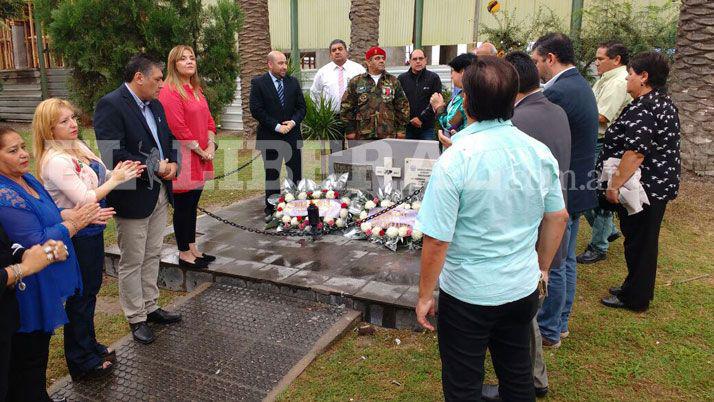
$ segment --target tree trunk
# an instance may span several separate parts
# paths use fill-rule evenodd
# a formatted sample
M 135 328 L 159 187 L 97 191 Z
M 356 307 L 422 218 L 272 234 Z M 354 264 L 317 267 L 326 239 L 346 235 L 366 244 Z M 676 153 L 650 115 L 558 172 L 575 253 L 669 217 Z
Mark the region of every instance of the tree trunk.
M 254 137 L 258 122 L 251 116 L 249 108 L 249 100 L 252 78 L 267 71 L 267 56 L 271 49 L 268 12 L 268 0 L 236 0 L 245 15 L 250 18 L 250 23 L 244 23 L 238 35 L 238 44 L 241 60 L 241 70 L 240 74 L 241 84 L 241 92 L 244 130 L 249 136 Z
M 714 100 L 714 2 L 707 0 L 682 0 L 676 46 L 676 53 L 670 83 L 670 92 L 679 110 L 682 136 L 681 150 L 683 167 L 692 170 L 698 174 L 710 176 L 714 175 L 714 110 L 711 105 Z
M 351 23 L 350 54 L 350 59 L 358 63 L 363 64 L 366 51 L 371 47 L 378 45 L 379 37 L 379 30 L 380 0 L 352 0 L 349 16 Z

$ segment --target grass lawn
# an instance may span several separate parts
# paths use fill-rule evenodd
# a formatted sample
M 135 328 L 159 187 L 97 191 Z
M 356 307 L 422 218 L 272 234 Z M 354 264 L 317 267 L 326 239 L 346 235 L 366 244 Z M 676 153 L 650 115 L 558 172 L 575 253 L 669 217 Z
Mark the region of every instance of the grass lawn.
M 648 312 L 639 314 L 605 308 L 598 303 L 609 287 L 621 283 L 625 270 L 622 239 L 613 243 L 607 260 L 591 265 L 579 265 L 578 289 L 570 325 L 571 334 L 557 351 L 546 349 L 545 356 L 549 374 L 551 400 L 690 400 L 695 401 L 714 400 L 714 327 L 712 323 L 714 308 L 714 251 L 711 246 L 714 241 L 714 205 L 711 201 L 714 194 L 714 183 L 688 175 L 684 180 L 680 197 L 669 205 L 660 236 L 660 255 L 655 299 Z M 348 401 L 379 400 L 428 401 L 442 399 L 438 348 L 435 334 L 379 329 L 374 336 L 358 337 L 354 332 L 337 343 L 306 370 L 280 398 L 287 401 L 322 400 Z M 584 249 L 590 234 L 589 225 L 582 220 L 578 251 Z M 486 382 L 496 382 L 495 376 L 489 366 Z

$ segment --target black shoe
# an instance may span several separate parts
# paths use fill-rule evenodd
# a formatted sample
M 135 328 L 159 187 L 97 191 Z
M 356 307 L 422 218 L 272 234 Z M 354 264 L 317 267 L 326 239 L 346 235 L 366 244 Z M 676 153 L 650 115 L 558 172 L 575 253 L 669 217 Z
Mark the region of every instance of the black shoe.
M 611 295 L 615 296 L 619 296 L 619 295 L 622 291 L 621 287 L 619 286 L 615 287 L 612 287 L 608 290 Z
M 202 253 L 202 256 L 196 258 L 204 261 L 207 263 L 214 262 L 216 259 L 216 257 L 205 253 Z
M 540 388 L 539 387 L 535 387 L 535 393 L 537 398 L 544 398 L 548 393 L 548 386 Z
M 202 259 L 198 258 L 197 257 L 193 263 L 179 258 L 179 267 L 199 270 L 204 269 L 208 267 L 208 262 Z
M 601 303 L 607 307 L 616 308 L 620 308 L 629 310 L 637 312 L 642 312 L 647 311 L 648 307 L 641 308 L 637 308 L 627 305 L 618 298 L 618 296 L 611 295 L 605 298 L 601 299 Z
M 88 371 L 77 374 L 70 374 L 72 381 L 79 381 L 87 379 L 94 379 L 103 377 L 111 372 L 114 368 L 114 364 L 111 364 L 107 367 L 103 367 L 106 362 L 104 359 L 102 363 Z
M 273 220 L 274 216 L 273 213 L 270 213 L 265 215 L 265 223 L 269 223 Z
M 589 248 L 575 258 L 577 263 L 584 264 L 590 264 L 606 259 L 607 255 L 608 254 Z
M 52 402 L 67 402 L 67 398 L 65 397 L 51 397 L 50 400 Z
M 616 240 L 622 236 L 621 232 L 617 231 L 616 232 L 608 236 L 607 240 L 608 242 L 612 242 Z
M 144 344 L 149 344 L 155 341 L 155 335 L 152 329 L 148 325 L 146 321 L 134 324 L 130 324 L 133 337 L 137 342 Z
M 160 324 L 169 324 L 178 322 L 182 320 L 181 314 L 169 312 L 160 308 L 150 313 L 149 313 L 147 317 L 147 321 Z
M 500 402 L 501 400 L 499 393 L 499 388 L 498 384 L 482 384 L 481 401 L 496 402 Z

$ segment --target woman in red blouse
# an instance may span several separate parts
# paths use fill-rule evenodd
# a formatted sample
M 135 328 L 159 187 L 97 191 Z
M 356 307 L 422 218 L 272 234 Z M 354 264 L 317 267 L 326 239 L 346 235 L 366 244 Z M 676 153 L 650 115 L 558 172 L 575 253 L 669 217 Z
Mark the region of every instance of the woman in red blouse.
M 190 46 L 178 45 L 169 52 L 165 84 L 159 93 L 159 99 L 165 110 L 168 124 L 172 132 L 181 144 L 181 168 L 179 176 L 173 181 L 174 203 L 173 225 L 179 252 L 179 265 L 191 268 L 204 268 L 216 258 L 198 251 L 195 242 L 197 207 L 206 180 L 213 177 L 213 159 L 216 148 L 215 137 L 216 128 L 200 84 L 194 51 Z

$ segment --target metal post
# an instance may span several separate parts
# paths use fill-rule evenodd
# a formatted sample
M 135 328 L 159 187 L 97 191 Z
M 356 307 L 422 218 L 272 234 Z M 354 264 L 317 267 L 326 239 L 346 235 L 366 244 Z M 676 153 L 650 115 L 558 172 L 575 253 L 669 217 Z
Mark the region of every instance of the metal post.
M 290 6 L 291 44 L 291 63 L 293 67 L 293 72 L 298 80 L 300 77 L 300 55 L 298 37 L 298 0 L 290 0 Z
M 418 49 L 422 48 L 422 42 L 423 20 L 424 4 L 424 0 L 415 0 L 414 25 L 414 49 Z
M 570 39 L 574 42 L 579 42 L 582 23 L 582 12 L 584 0 L 572 0 L 571 7 Z
M 44 48 L 42 40 L 42 25 L 40 20 L 36 18 L 35 23 L 35 33 L 37 44 L 38 59 L 40 71 L 40 76 L 41 92 L 43 100 L 49 98 L 47 73 L 44 58 Z

